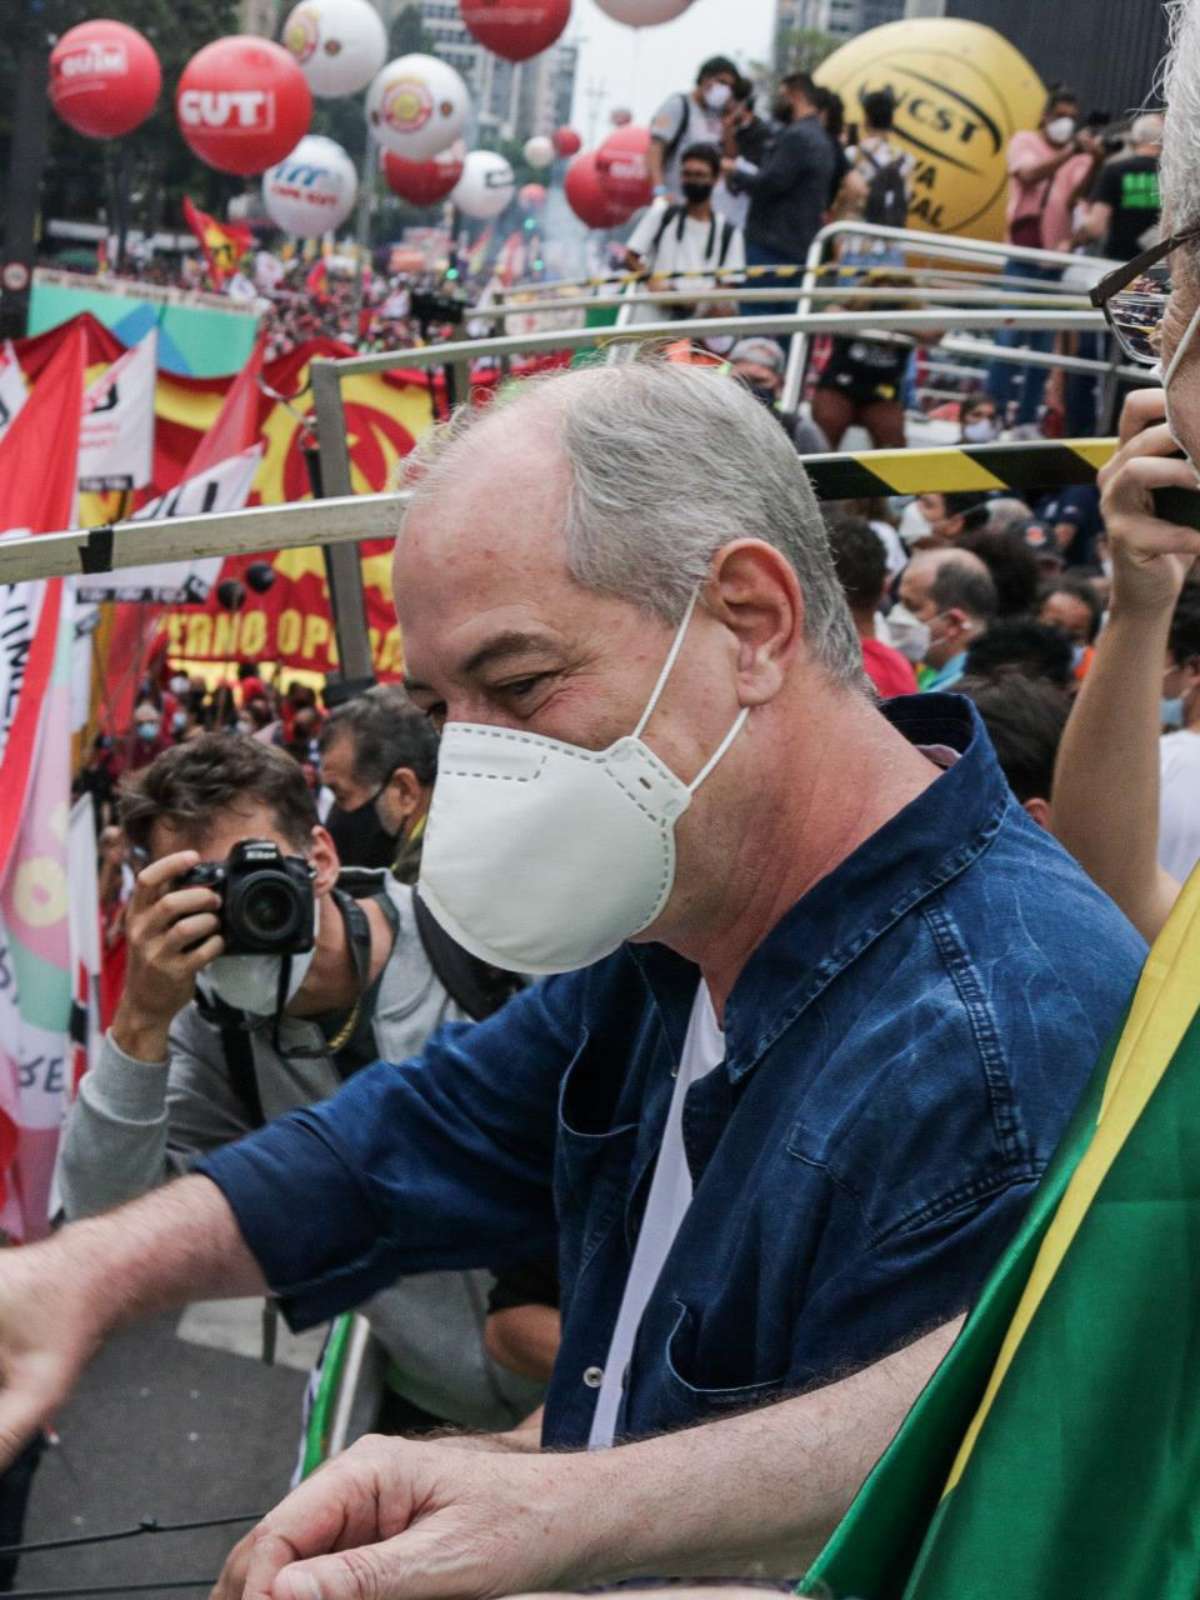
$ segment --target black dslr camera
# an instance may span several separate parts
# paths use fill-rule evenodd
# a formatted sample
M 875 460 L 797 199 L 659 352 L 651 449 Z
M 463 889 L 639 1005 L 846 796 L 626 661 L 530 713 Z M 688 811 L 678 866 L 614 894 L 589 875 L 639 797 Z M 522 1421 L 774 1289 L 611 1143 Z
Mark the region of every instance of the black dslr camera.
M 218 892 L 222 901 L 219 913 L 226 954 L 250 954 L 295 955 L 312 949 L 315 936 L 315 906 L 311 869 L 301 857 L 284 856 L 276 844 L 262 840 L 243 840 L 235 846 L 224 863 L 202 863 L 181 877 L 179 887 L 203 886 Z

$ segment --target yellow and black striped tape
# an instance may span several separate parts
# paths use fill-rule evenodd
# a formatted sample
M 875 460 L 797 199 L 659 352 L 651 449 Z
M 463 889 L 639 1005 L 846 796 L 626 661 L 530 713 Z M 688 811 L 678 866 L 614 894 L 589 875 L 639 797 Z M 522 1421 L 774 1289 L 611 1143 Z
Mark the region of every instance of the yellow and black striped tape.
M 932 492 L 952 493 L 982 491 L 1049 492 L 1057 488 L 1090 483 L 1118 447 L 1115 438 L 989 444 L 968 448 L 962 446 L 808 456 L 801 458 L 819 500 L 853 499 Z

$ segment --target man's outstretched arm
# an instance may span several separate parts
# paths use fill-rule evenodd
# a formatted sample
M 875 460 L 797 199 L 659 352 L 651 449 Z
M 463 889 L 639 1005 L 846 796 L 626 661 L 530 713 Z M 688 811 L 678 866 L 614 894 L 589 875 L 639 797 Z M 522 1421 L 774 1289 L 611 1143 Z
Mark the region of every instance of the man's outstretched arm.
M 69 1225 L 47 1242 L 3 1252 L 0 1268 L 0 1469 L 66 1399 L 85 1365 L 108 1333 L 125 1323 L 202 1298 L 260 1295 L 267 1291 L 264 1279 L 220 1190 L 206 1178 L 191 1175 L 106 1214 Z
M 955 1320 L 866 1370 L 826 1388 L 723 1421 L 607 1451 L 500 1455 L 370 1436 L 330 1463 L 291 1494 L 233 1553 L 215 1593 L 216 1600 L 465 1600 L 530 1591 L 583 1587 L 638 1575 L 793 1577 L 803 1573 L 954 1339 L 961 1322 Z

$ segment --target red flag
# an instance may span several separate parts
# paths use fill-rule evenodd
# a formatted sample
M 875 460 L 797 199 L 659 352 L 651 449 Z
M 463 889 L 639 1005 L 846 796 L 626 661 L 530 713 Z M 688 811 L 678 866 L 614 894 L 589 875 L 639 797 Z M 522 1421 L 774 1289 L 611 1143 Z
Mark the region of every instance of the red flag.
M 253 232 L 245 224 L 223 223 L 195 206 L 188 196 L 183 199 L 183 219 L 196 237 L 201 247 L 213 287 L 218 292 L 222 289 L 226 277 L 234 272 L 240 259 L 253 247 Z
M 219 463 L 239 454 L 256 443 L 259 435 L 259 416 L 262 392 L 257 384 L 262 372 L 266 343 L 266 332 L 260 334 L 246 365 L 238 375 L 226 395 L 216 420 L 201 440 L 189 461 L 184 475 L 185 479 L 210 469 Z
M 87 335 L 82 324 L 74 325 L 36 380 L 28 399 L 0 443 L 0 533 L 19 528 L 39 533 L 69 529 L 74 511 L 80 422 L 82 415 Z

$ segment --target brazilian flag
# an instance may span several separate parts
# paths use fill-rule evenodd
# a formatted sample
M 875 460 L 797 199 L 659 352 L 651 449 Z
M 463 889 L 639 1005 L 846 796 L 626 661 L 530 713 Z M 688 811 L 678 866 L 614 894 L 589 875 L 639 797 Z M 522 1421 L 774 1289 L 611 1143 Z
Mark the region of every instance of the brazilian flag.
M 1194 1600 L 1200 1589 L 1200 870 L 1194 873 L 1148 960 L 1122 1033 L 1101 1064 L 1020 1232 L 989 1280 L 961 1335 L 805 1579 L 799 1592 L 880 1600 Z

